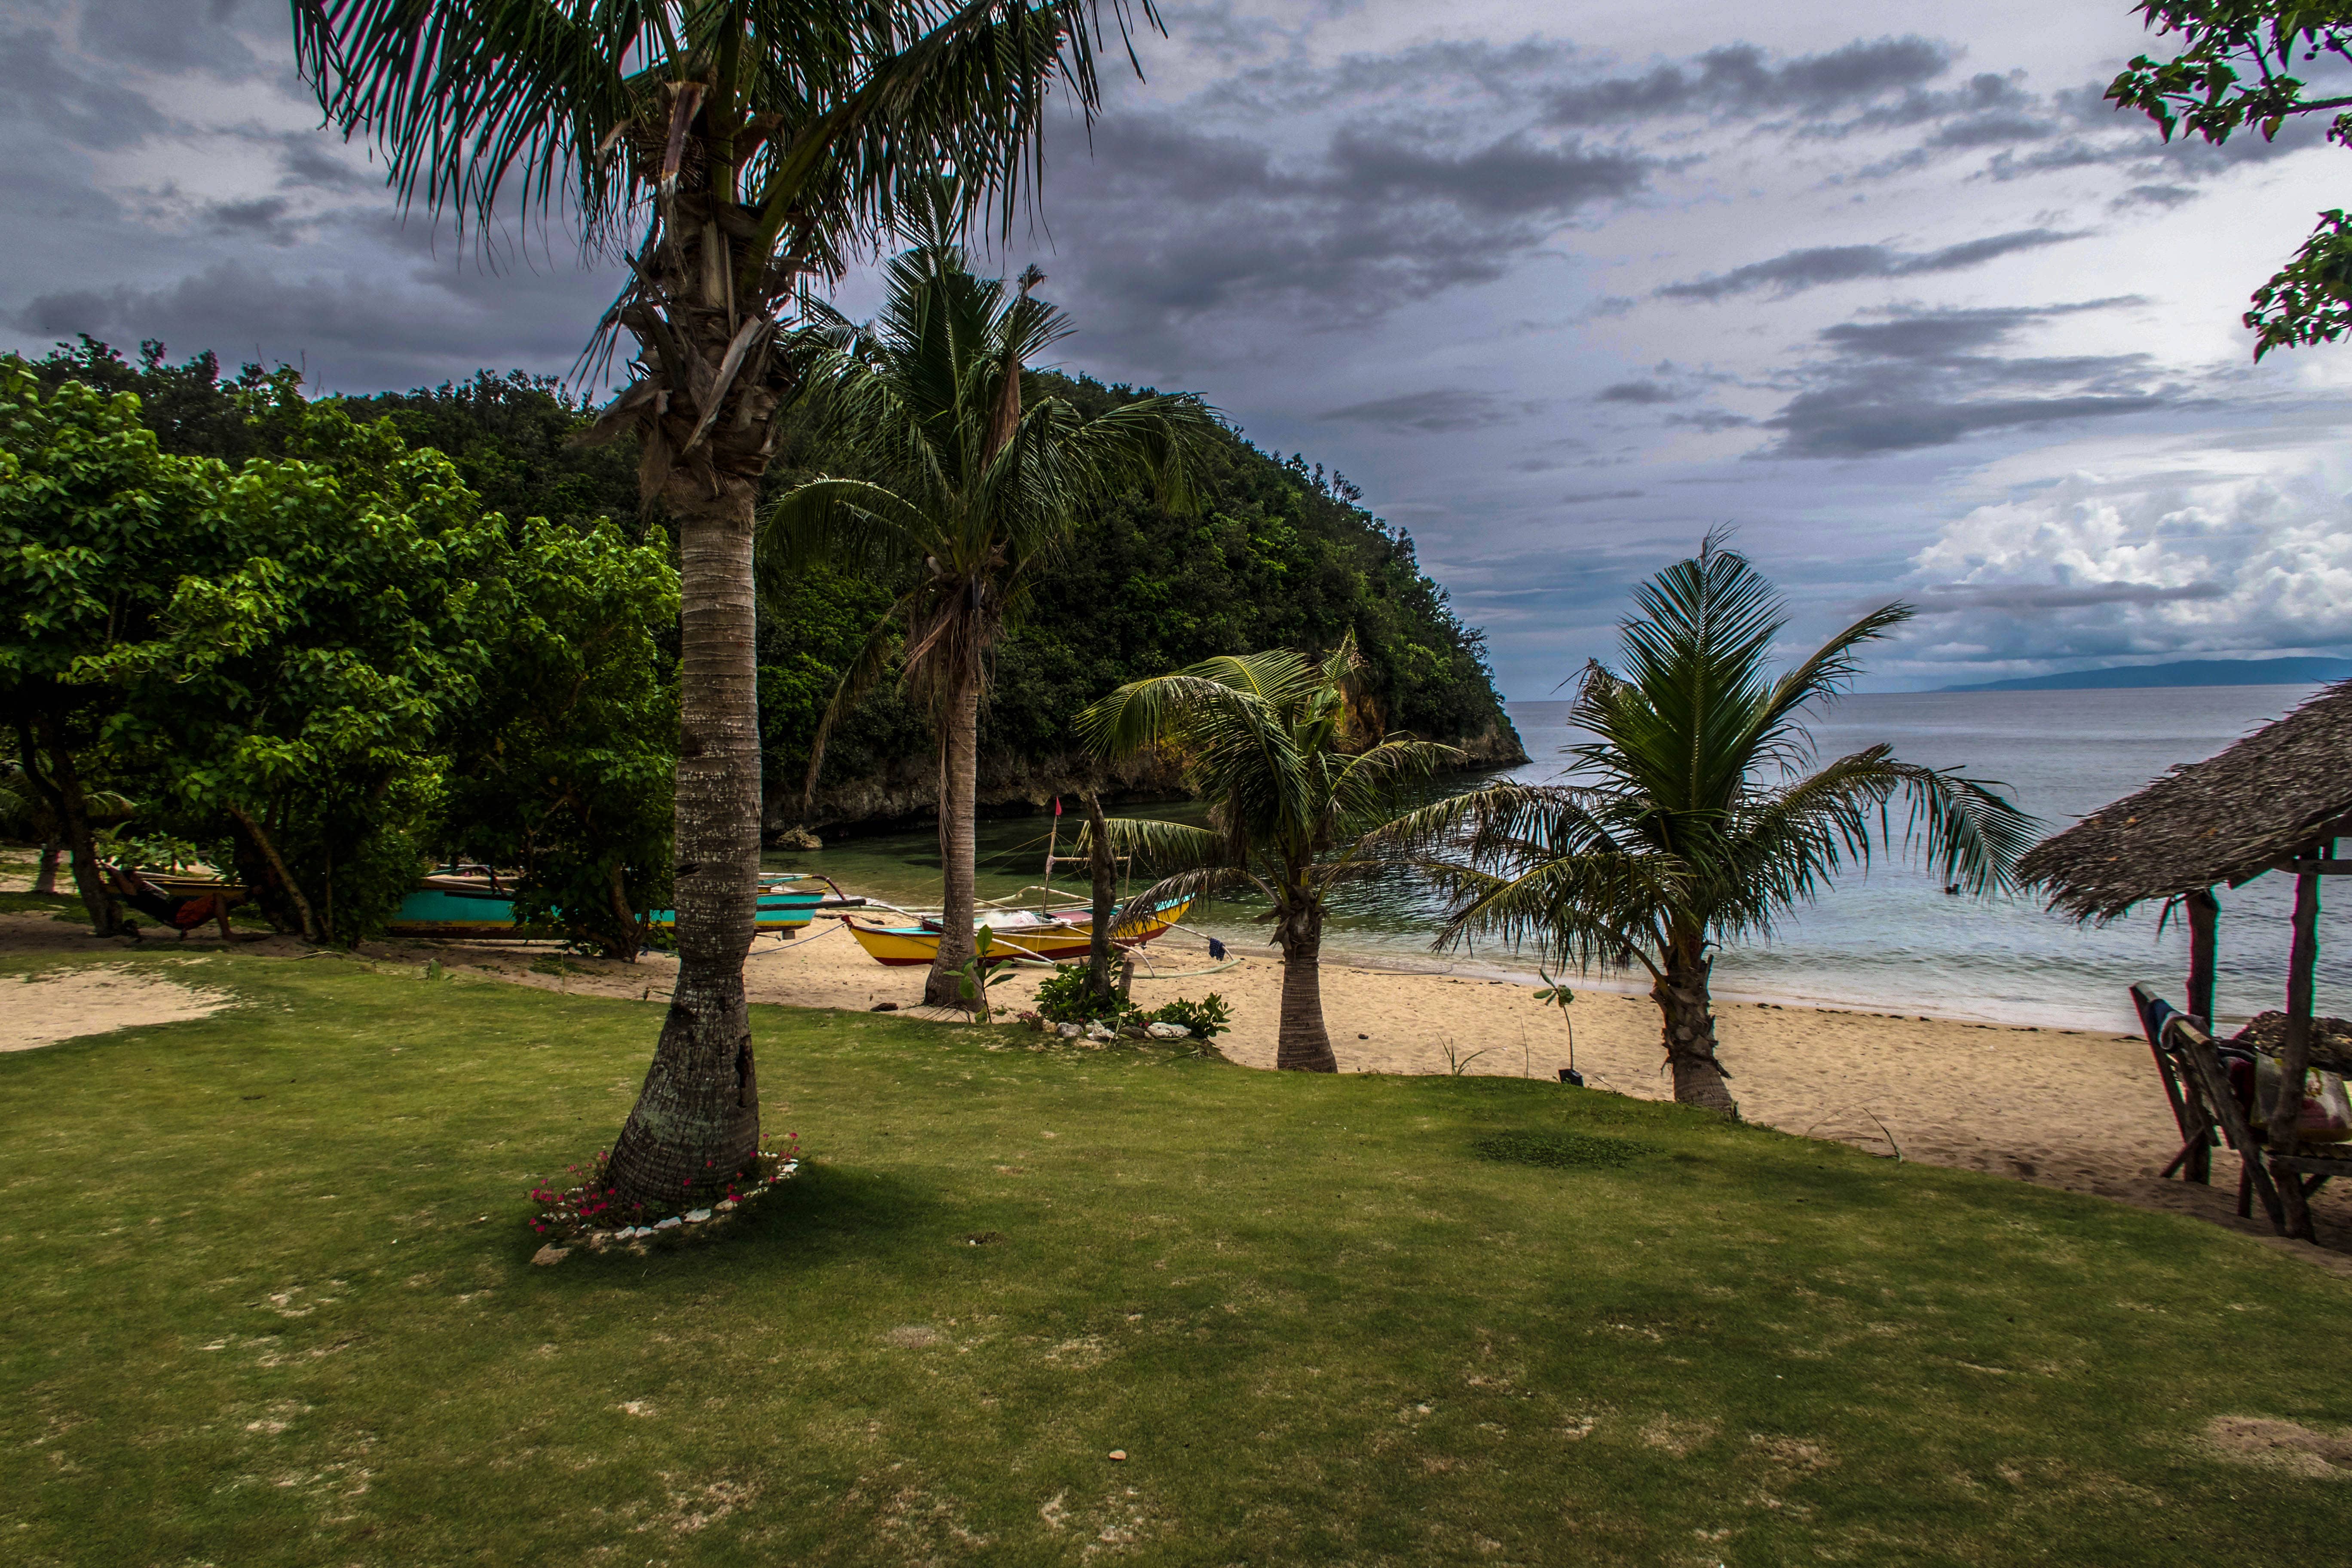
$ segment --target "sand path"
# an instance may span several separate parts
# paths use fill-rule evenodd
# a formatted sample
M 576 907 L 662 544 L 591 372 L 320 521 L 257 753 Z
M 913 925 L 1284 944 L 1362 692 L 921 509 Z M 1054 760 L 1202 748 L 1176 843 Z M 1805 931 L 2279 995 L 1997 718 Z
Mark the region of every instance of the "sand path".
M 123 965 L 112 964 L 55 970 L 0 980 L 0 1053 L 28 1050 L 68 1039 L 121 1029 L 203 1017 L 234 1004 L 236 998 L 226 992 L 190 985 Z

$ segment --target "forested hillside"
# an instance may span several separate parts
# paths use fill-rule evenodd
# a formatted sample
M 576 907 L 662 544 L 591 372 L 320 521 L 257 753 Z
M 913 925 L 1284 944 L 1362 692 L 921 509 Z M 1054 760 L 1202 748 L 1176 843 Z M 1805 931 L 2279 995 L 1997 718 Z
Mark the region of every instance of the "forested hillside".
M 1124 794 L 1161 794 L 1176 786 L 1166 763 L 1140 763 L 1107 776 L 1076 752 L 1066 730 L 1075 712 L 1119 683 L 1222 653 L 1271 647 L 1327 648 L 1352 628 L 1367 658 L 1366 718 L 1384 726 L 1463 745 L 1480 767 L 1524 760 L 1492 685 L 1480 634 L 1453 615 L 1443 589 L 1420 573 L 1411 539 L 1358 505 L 1354 489 L 1296 456 L 1285 463 L 1232 435 L 1218 443 L 1197 515 L 1175 516 L 1137 497 L 1087 522 L 1055 568 L 1036 581 L 1024 618 L 1000 645 L 982 725 L 980 797 L 984 807 L 1019 810 L 1080 783 L 1103 783 Z M 854 652 L 893 596 L 890 584 L 818 569 L 762 605 L 760 695 L 768 776 L 767 826 L 837 828 L 920 815 L 933 805 L 935 763 L 929 720 L 886 680 L 835 731 L 810 810 L 799 797 L 816 723 Z M 581 526 L 608 515 L 631 537 L 642 536 L 631 444 L 585 449 L 567 444 L 585 413 L 549 380 L 481 373 L 468 382 L 345 401 L 353 417 L 389 416 L 408 445 L 442 450 L 489 509 Z M 279 449 L 270 421 L 248 422 L 237 393 L 292 375 L 252 366 L 227 379 L 209 354 L 174 364 L 152 342 L 135 363 L 87 340 L 35 365 L 46 384 L 75 380 L 142 396 L 143 416 L 166 451 L 237 460 Z M 1144 393 L 1047 374 L 1034 376 L 1034 395 L 1066 395 L 1091 414 Z M 826 451 L 805 432 L 781 456 L 769 482 L 776 489 L 828 468 Z

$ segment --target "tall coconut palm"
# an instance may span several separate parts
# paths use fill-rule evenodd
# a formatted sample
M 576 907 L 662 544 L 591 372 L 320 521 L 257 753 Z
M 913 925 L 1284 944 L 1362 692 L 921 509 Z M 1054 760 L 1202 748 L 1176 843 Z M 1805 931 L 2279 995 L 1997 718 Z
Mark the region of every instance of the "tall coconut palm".
M 1156 483 L 1164 505 L 1188 507 L 1197 453 L 1220 430 L 1213 412 L 1193 398 L 1154 395 L 1088 418 L 1061 397 L 1024 397 L 1024 368 L 1072 330 L 1066 315 L 1031 292 L 1043 276 L 1031 268 L 1013 287 L 973 275 L 956 237 L 961 203 L 943 181 L 926 205 L 923 242 L 891 260 L 881 313 L 865 329 L 837 320 L 823 333 L 810 372 L 813 411 L 847 454 L 856 476 L 817 478 L 785 493 L 772 509 L 763 535 L 764 569 L 786 574 L 817 559 L 859 566 L 907 588 L 876 626 L 819 726 L 805 786 L 813 789 L 831 725 L 899 653 L 906 682 L 930 708 L 939 743 L 939 829 L 944 873 L 943 934 L 926 986 L 926 1003 L 958 1007 L 974 938 L 977 722 L 992 644 L 1085 513 L 1137 483 Z
M 1874 844 L 1894 847 L 1888 803 L 1903 795 L 1909 816 L 1900 841 L 1975 894 L 2011 887 L 2015 860 L 2035 839 L 2037 825 L 1986 782 L 1899 761 L 1883 742 L 1815 768 L 1806 710 L 1843 692 L 1859 671 L 1856 651 L 1911 616 L 1900 603 L 1871 612 L 1776 678 L 1766 658 L 1785 621 L 1776 592 L 1746 559 L 1710 536 L 1696 556 L 1673 564 L 1635 593 L 1640 614 L 1622 623 L 1622 675 L 1595 662 L 1587 667 L 1570 721 L 1596 738 L 1566 749 L 1569 782 L 1555 785 L 1496 784 L 1423 808 L 1382 837 L 1423 848 L 1425 867 L 1454 902 L 1439 945 L 1484 934 L 1533 942 L 1547 959 L 1601 969 L 1641 967 L 1650 975 L 1677 1100 L 1736 1112 L 1719 1062 L 1709 994 L 1711 950 L 1728 941 L 1766 936 L 1790 908 L 1821 893 L 1848 858 L 1866 864 Z
M 626 387 L 602 414 L 595 434 L 641 439 L 640 492 L 676 523 L 682 567 L 681 732 L 676 790 L 678 975 L 652 1068 L 612 1154 L 612 1176 L 625 1196 L 658 1204 L 751 1160 L 758 1141 L 757 1091 L 741 968 L 754 930 L 761 775 L 754 708 L 752 503 L 776 441 L 776 410 L 797 392 L 779 336 L 811 280 L 829 280 L 901 212 L 908 189 L 952 167 L 971 201 L 994 198 L 1008 226 L 1023 184 L 1036 174 L 1049 91 L 1059 86 L 1088 122 L 1099 103 L 1094 52 L 1112 34 L 1125 42 L 1132 16 L 1159 26 L 1150 0 L 887 0 L 848 6 L 807 0 L 292 0 L 297 57 L 331 121 L 380 147 L 399 197 L 482 227 L 509 211 L 576 225 L 588 248 L 625 259 L 630 279 L 591 339 L 592 366 L 625 330 L 638 344 Z
M 1319 996 L 1319 954 L 1328 896 L 1340 883 L 1386 868 L 1362 850 L 1366 837 L 1391 821 L 1400 790 L 1460 753 L 1455 748 L 1407 737 L 1362 734 L 1349 701 L 1349 680 L 1362 663 L 1351 634 L 1320 664 L 1287 649 L 1213 658 L 1181 671 L 1123 686 L 1079 716 L 1079 730 L 1096 750 L 1116 756 L 1165 743 L 1181 757 L 1187 784 L 1212 805 L 1210 826 L 1118 819 L 1108 823 L 1112 843 L 1167 873 L 1129 906 L 1181 894 L 1205 900 L 1219 891 L 1255 889 L 1265 898 L 1285 962 L 1276 1065 L 1289 1070 L 1337 1071 Z

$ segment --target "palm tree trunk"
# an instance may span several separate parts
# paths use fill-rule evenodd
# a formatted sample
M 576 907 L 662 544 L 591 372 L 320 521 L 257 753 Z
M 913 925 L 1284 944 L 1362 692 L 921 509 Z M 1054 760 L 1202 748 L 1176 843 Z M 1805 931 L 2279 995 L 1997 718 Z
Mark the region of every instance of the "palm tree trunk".
M 1679 1103 L 1699 1106 L 1736 1117 L 1738 1107 L 1726 1086 L 1727 1077 L 1716 1057 L 1717 1043 L 1709 992 L 1711 963 L 1697 943 L 1677 944 L 1670 951 L 1664 973 L 1654 983 L 1652 994 L 1663 1015 L 1663 1042 L 1673 1078 L 1675 1099 Z
M 976 672 L 962 668 L 960 661 L 943 713 L 939 828 L 943 868 L 942 931 L 935 960 L 927 978 L 924 1001 L 927 1005 L 959 1007 L 970 1005 L 961 994 L 961 975 L 974 955 L 976 857 L 974 821 L 976 796 L 976 735 L 979 687 Z
M 1089 991 L 1098 1001 L 1108 1002 L 1117 994 L 1110 972 L 1114 952 L 1113 931 L 1117 905 L 1116 868 L 1107 821 L 1097 793 L 1088 789 L 1083 796 L 1088 825 L 1091 891 L 1091 918 L 1088 977 Z
M 1279 1016 L 1276 1067 L 1281 1070 L 1336 1073 L 1337 1066 L 1326 1026 L 1319 990 L 1319 951 L 1324 912 L 1319 901 L 1305 900 L 1296 912 L 1284 917 L 1281 927 L 1284 969 Z
M 679 967 L 664 1026 L 641 1093 L 612 1151 L 609 1173 L 624 1199 L 662 1213 L 690 1206 L 752 1162 L 759 1138 L 758 1090 L 741 968 L 755 931 L 761 795 L 753 653 L 754 616 L 751 567 L 754 484 L 718 468 L 672 473 L 664 498 L 681 530 L 681 727 L 676 792 L 676 902 Z

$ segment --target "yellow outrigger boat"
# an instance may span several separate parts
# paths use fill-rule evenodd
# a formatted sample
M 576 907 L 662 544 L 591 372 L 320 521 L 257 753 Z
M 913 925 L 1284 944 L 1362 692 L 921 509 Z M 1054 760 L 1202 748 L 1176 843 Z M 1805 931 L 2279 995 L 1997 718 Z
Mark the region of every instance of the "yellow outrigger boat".
M 992 931 L 994 951 L 1014 957 L 1061 963 L 1083 962 L 1089 954 L 1092 938 L 1091 912 L 1044 913 L 1034 910 L 983 911 L 979 922 Z M 929 965 L 935 959 L 941 933 L 932 921 L 911 926 L 866 926 L 847 916 L 841 916 L 855 940 L 877 963 L 891 966 Z M 1165 900 L 1146 915 L 1113 932 L 1114 944 L 1123 950 L 1153 941 L 1182 919 L 1192 900 L 1187 896 Z

